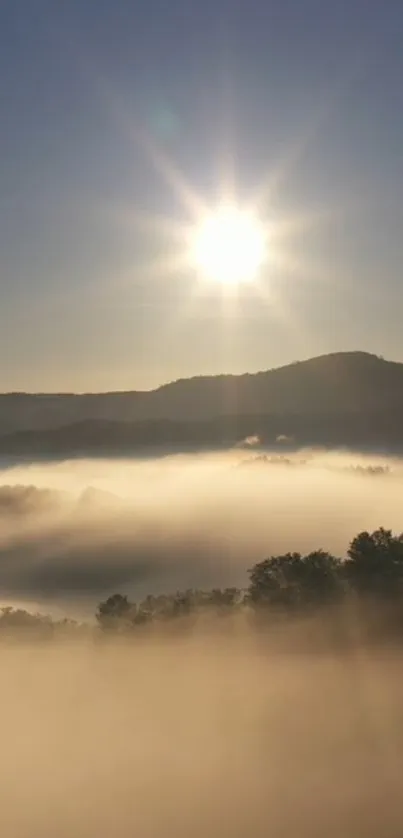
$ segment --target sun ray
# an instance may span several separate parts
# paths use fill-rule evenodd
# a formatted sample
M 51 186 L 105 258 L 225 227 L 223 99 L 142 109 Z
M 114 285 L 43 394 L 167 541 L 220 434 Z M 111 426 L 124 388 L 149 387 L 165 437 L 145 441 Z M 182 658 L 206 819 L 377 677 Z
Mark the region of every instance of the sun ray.
M 126 228 L 134 233 L 151 232 L 157 235 L 166 236 L 172 240 L 183 241 L 184 226 L 182 222 L 166 215 L 161 215 L 140 210 L 131 204 L 121 205 L 114 207 L 106 206 L 105 211 L 110 221 L 121 228 Z
M 148 135 L 143 131 L 137 130 L 137 137 L 145 153 L 149 158 L 154 167 L 172 189 L 174 193 L 179 199 L 183 206 L 195 220 L 206 212 L 206 205 L 197 193 L 190 185 L 181 169 L 174 163 L 173 158 L 169 155 L 157 144 L 155 140 Z
M 145 127 L 132 119 L 129 111 L 119 99 L 111 95 L 109 101 L 129 137 L 142 150 L 145 159 L 168 187 L 184 212 L 182 218 L 144 212 L 136 205 L 117 208 L 114 219 L 119 225 L 126 225 L 136 239 L 137 256 L 131 267 L 114 278 L 114 287 L 127 290 L 145 284 L 138 298 L 139 306 L 152 297 L 147 289 L 155 280 L 155 291 L 158 296 L 161 282 L 177 282 L 174 292 L 178 313 L 191 316 L 197 305 L 219 306 L 223 320 L 230 322 L 242 314 L 243 301 L 256 298 L 273 312 L 277 307 L 279 319 L 291 317 L 273 290 L 278 277 L 284 276 L 285 281 L 326 281 L 325 276 L 331 276 L 331 268 L 313 263 L 306 248 L 298 245 L 305 233 L 314 231 L 333 214 L 328 211 L 291 213 L 275 206 L 274 193 L 279 192 L 283 180 L 292 174 L 334 106 L 336 96 L 328 94 L 315 113 L 308 115 L 302 130 L 298 132 L 278 164 L 260 179 L 259 187 L 246 199 L 240 197 L 235 154 L 236 131 L 234 125 L 230 126 L 228 112 L 224 117 L 221 169 L 217 176 L 217 206 L 213 207 L 199 194 L 176 161 Z M 219 215 L 222 208 L 231 209 L 232 218 L 224 220 Z M 218 283 L 200 281 L 207 278 L 218 278 Z M 136 304 L 136 291 L 132 304 Z
M 258 209 L 264 208 L 267 202 L 273 199 L 274 195 L 278 193 L 286 180 L 290 177 L 316 140 L 321 130 L 333 115 L 338 106 L 348 94 L 353 82 L 363 76 L 368 65 L 368 59 L 358 52 L 349 56 L 349 60 L 344 61 L 342 70 L 328 87 L 317 106 L 306 116 L 304 124 L 286 147 L 276 165 L 271 166 L 259 180 L 259 184 L 253 192 L 251 198 L 252 204 Z

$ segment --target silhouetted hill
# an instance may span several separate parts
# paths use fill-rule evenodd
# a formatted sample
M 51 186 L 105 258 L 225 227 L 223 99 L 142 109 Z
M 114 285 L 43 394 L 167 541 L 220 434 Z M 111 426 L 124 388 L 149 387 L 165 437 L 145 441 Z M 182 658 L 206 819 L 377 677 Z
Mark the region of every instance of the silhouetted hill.
M 403 443 L 403 364 L 387 361 L 367 353 L 356 352 L 326 355 L 265 372 L 241 375 L 204 376 L 176 381 L 149 392 L 133 392 L 75 395 L 70 394 L 48 395 L 8 394 L 0 396 L 0 453 L 65 452 L 97 450 L 124 451 L 143 445 L 187 445 L 191 446 L 232 444 L 251 434 L 258 434 L 270 444 L 280 435 L 293 436 L 298 444 L 339 445 L 395 447 Z
M 20 393 L 0 394 L 0 432 L 13 432 L 18 430 L 56 427 L 89 420 L 127 422 L 166 419 L 176 421 L 203 420 L 222 415 L 239 414 L 327 413 L 337 411 L 352 412 L 378 409 L 382 404 L 391 408 L 403 405 L 403 364 L 383 360 L 377 356 L 361 352 L 326 355 L 256 374 L 203 376 L 175 381 L 152 391 L 136 392 L 117 392 L 94 394 L 28 394 Z

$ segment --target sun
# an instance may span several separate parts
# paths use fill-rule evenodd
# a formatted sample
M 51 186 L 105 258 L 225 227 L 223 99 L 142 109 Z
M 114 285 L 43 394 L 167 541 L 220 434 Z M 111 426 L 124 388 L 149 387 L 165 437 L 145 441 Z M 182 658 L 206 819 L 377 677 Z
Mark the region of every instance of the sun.
M 195 267 L 204 276 L 225 285 L 235 285 L 253 280 L 256 276 L 267 255 L 267 238 L 264 228 L 257 218 L 251 213 L 234 206 L 223 206 L 205 217 L 192 233 L 191 258 Z

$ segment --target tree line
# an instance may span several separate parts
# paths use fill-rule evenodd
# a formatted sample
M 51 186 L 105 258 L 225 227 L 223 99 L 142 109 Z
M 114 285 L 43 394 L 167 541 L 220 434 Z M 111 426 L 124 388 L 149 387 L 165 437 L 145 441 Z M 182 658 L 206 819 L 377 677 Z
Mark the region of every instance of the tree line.
M 346 597 L 353 596 L 386 602 L 399 601 L 403 592 L 403 533 L 395 536 L 391 530 L 380 528 L 370 533 L 363 530 L 350 543 L 346 558 L 341 559 L 321 549 L 304 555 L 295 552 L 269 557 L 257 563 L 248 570 L 249 584 L 244 590 L 233 587 L 204 591 L 191 589 L 168 595 L 148 596 L 139 603 L 132 602 L 126 595 L 115 593 L 99 604 L 96 615 L 98 625 L 105 631 L 123 631 L 155 622 L 204 613 L 227 615 L 245 609 L 259 614 L 285 612 L 301 613 L 341 603 Z
M 152 624 L 167 624 L 182 618 L 195 618 L 203 614 L 221 617 L 243 613 L 259 616 L 286 614 L 311 614 L 320 609 L 328 609 L 351 599 L 396 607 L 402 610 L 401 626 L 403 630 L 403 533 L 396 535 L 390 530 L 379 528 L 371 533 L 364 530 L 353 538 L 343 560 L 321 549 L 303 555 L 297 552 L 271 556 L 253 565 L 248 571 L 249 584 L 243 589 L 231 587 L 208 590 L 190 589 L 169 594 L 149 595 L 140 602 L 133 602 L 126 594 L 114 593 L 99 604 L 95 613 L 97 632 L 124 634 Z M 33 615 L 22 609 L 3 607 L 0 611 L 0 635 L 11 634 L 22 629 L 25 633 L 40 637 L 66 636 L 87 634 L 93 631 L 90 626 L 66 619 L 57 621 L 39 614 Z

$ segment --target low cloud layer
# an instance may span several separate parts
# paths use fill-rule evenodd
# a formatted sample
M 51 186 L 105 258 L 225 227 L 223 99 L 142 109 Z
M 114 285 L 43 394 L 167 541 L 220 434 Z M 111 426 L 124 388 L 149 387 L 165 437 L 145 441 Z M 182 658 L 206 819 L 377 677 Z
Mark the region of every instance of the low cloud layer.
M 364 645 L 354 617 L 345 612 L 348 643 L 341 648 L 327 641 L 325 616 L 317 615 L 308 624 L 289 623 L 256 633 L 240 614 L 227 628 L 218 620 L 199 624 L 191 633 L 140 633 L 129 641 L 84 634 L 79 641 L 56 639 L 50 644 L 2 639 L 1 785 L 0 834 L 12 838 L 93 838 L 173 835 L 177 838 L 246 838 L 323 838 L 394 838 L 403 834 L 401 779 L 403 767 L 402 653 L 385 642 L 377 652 Z M 403 466 L 399 461 L 379 462 L 309 452 L 292 460 L 250 459 L 252 453 L 236 451 L 226 456 L 172 457 L 157 461 L 72 462 L 26 466 L 3 471 L 0 492 L 0 581 L 3 597 L 18 603 L 45 605 L 47 611 L 91 613 L 100 597 L 118 589 L 138 598 L 148 591 L 170 590 L 191 585 L 244 584 L 246 568 L 269 553 L 324 546 L 342 555 L 351 536 L 359 530 L 384 525 L 400 531 Z
M 117 590 L 127 592 L 136 599 L 150 592 L 167 591 L 194 586 L 245 585 L 247 568 L 271 553 L 293 550 L 306 551 L 322 547 L 344 556 L 349 541 L 360 529 L 374 529 L 380 525 L 401 531 L 401 498 L 403 486 L 403 464 L 399 461 L 374 461 L 342 454 L 332 455 L 309 451 L 291 458 L 266 457 L 238 451 L 223 455 L 175 456 L 146 461 L 80 461 L 16 466 L 0 472 L 0 584 L 4 601 L 53 604 L 68 609 L 92 608 L 99 598 Z
M 184 641 L 147 641 L 125 645 L 36 648 L 2 648 L 2 708 L 0 724 L 2 742 L 0 832 L 8 838 L 83 838 L 175 836 L 179 838 L 242 838 L 246 836 L 282 838 L 394 838 L 403 832 L 401 797 L 403 749 L 401 656 L 383 653 L 377 657 L 354 648 L 348 656 L 276 654 L 264 644 L 260 646 L 245 634 L 233 640 L 198 636 Z

